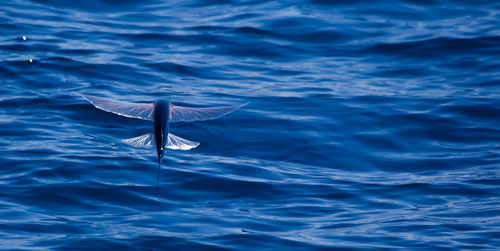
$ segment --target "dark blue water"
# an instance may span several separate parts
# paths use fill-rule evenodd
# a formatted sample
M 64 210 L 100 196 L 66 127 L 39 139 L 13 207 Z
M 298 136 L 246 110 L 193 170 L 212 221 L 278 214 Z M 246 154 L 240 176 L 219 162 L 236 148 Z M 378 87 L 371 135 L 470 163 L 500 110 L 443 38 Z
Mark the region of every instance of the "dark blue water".
M 104 249 L 108 250 L 223 249 L 235 250 L 386 249 L 500 249 L 500 2 L 439 0 L 419 1 L 228 1 L 76 1 L 54 0 L 22 1 L 2 1 L 0 12 L 0 249 Z M 154 196 L 156 173 L 156 153 L 154 149 L 134 149 L 119 141 L 152 131 L 152 123 L 118 116 L 95 108 L 73 92 L 85 93 L 127 101 L 142 102 L 164 99 L 186 106 L 213 106 L 251 102 L 247 106 L 219 120 L 171 124 L 173 134 L 202 144 L 192 151 L 167 151 L 161 172 L 158 198 Z

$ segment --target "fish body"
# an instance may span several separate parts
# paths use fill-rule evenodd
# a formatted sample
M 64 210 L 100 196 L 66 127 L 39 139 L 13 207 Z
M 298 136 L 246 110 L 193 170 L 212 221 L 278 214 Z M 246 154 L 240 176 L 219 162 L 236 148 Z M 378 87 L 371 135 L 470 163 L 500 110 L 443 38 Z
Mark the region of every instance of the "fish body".
M 168 137 L 169 131 L 169 109 L 170 105 L 169 102 L 163 101 L 156 101 L 154 107 L 153 123 L 154 125 L 154 138 L 158 157 L 158 161 L 161 163 L 163 156 Z

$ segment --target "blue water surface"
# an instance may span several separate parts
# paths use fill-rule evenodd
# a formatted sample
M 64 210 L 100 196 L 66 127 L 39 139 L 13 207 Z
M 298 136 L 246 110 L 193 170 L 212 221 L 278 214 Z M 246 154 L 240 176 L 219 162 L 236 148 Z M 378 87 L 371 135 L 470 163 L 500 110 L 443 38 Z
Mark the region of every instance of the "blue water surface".
M 230 0 L 170 1 L 95 0 L 75 1 L 58 0 L 10 1 L 0 3 L 0 249 L 44 250 L 184 250 L 188 249 L 245 250 L 418 249 L 422 250 L 459 249 L 500 249 L 500 2 L 447 0 L 353 1 L 314 0 L 284 1 L 234 1 Z M 157 198 L 154 194 L 157 166 L 155 149 L 135 149 L 119 141 L 152 131 L 152 122 L 122 117 L 96 109 L 74 92 L 136 102 L 147 102 L 162 98 L 184 106 L 214 106 L 251 102 L 246 106 L 221 119 L 203 122 L 171 124 L 171 131 L 178 136 L 202 143 L 192 151 L 166 151 Z

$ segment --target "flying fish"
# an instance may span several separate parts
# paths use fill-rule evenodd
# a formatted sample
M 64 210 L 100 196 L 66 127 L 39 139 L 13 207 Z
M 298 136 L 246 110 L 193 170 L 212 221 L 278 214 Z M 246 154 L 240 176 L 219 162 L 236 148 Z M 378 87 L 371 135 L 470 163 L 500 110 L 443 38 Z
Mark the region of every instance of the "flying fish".
M 198 146 L 199 142 L 187 140 L 170 133 L 169 124 L 177 122 L 188 122 L 209 120 L 219 118 L 228 114 L 247 104 L 247 103 L 229 106 L 211 107 L 200 108 L 194 107 L 186 107 L 175 105 L 168 101 L 163 100 L 147 103 L 136 103 L 120 101 L 89 95 L 79 94 L 97 108 L 109 112 L 126 117 L 153 121 L 153 131 L 140 136 L 121 140 L 126 144 L 137 147 L 149 147 L 156 146 L 156 150 L 158 158 L 157 190 L 161 165 L 164 154 L 166 148 L 174 150 L 189 150 Z

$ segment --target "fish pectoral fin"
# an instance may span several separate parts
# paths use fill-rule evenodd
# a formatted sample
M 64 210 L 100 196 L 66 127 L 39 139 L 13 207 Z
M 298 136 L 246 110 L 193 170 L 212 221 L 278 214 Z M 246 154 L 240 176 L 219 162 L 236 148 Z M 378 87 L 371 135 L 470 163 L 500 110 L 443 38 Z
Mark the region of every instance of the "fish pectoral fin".
M 168 149 L 179 150 L 189 150 L 194 148 L 198 146 L 199 144 L 199 142 L 195 142 L 184 139 L 170 133 L 168 134 L 168 138 L 166 146 Z
M 127 139 L 123 139 L 122 142 L 135 147 L 140 147 L 145 148 L 153 146 L 153 133 L 149 133 L 136 137 Z
M 201 121 L 215 119 L 219 118 L 228 114 L 249 103 L 245 103 L 243 104 L 235 105 L 231 106 L 209 107 L 200 108 L 194 107 L 185 107 L 174 105 L 172 104 L 170 108 L 170 122 L 184 122 Z
M 155 105 L 154 103 L 136 103 L 120 101 L 90 95 L 78 94 L 87 100 L 97 108 L 109 112 L 130 118 L 134 118 L 146 120 L 153 120 L 153 116 Z

